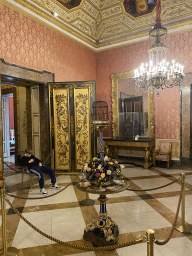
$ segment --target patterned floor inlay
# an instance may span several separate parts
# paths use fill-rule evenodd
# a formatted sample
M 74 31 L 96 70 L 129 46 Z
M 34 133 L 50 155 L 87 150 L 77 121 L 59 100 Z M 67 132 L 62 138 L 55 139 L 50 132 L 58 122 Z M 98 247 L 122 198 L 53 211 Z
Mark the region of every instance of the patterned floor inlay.
M 146 234 L 148 228 L 155 230 L 155 238 L 160 241 L 163 241 L 169 237 L 174 221 L 179 199 L 181 192 L 181 180 L 176 180 L 181 177 L 181 173 L 185 173 L 185 220 L 187 224 L 192 224 L 192 168 L 182 169 L 175 168 L 168 169 L 159 167 L 147 169 L 129 164 L 123 170 L 123 175 L 129 182 L 129 189 L 117 194 L 107 195 L 107 213 L 118 226 L 119 231 L 118 244 L 120 245 L 138 238 L 143 238 Z M 23 197 L 23 199 L 6 196 L 24 217 L 40 230 L 62 242 L 83 247 L 93 245 L 83 239 L 84 230 L 87 224 L 91 223 L 98 218 L 98 214 L 100 209 L 100 204 L 98 200 L 99 195 L 92 194 L 88 194 L 88 198 L 94 201 L 94 205 L 86 206 L 81 205 L 81 201 L 87 198 L 85 193 L 77 189 L 76 184 L 78 177 L 73 175 L 57 175 L 57 182 L 63 189 L 66 185 L 68 187 L 60 193 L 47 198 L 31 199 L 29 197 L 41 197 L 37 179 L 35 179 L 31 190 L 29 186 L 29 179 L 25 175 L 23 183 L 21 187 L 21 173 L 11 170 L 7 167 L 5 167 L 6 176 L 5 180 L 6 190 L 15 195 Z M 125 256 L 129 255 L 136 256 L 140 256 L 147 255 L 147 245 L 145 240 L 140 244 L 122 247 L 109 251 L 90 251 L 69 247 L 48 239 L 26 224 L 6 202 L 7 241 L 8 245 L 17 248 L 19 252 L 19 256 L 23 255 L 32 256 L 62 256 L 66 255 L 85 256 Z M 154 244 L 154 256 L 192 256 L 192 234 L 187 234 L 174 230 L 170 240 L 165 245 L 161 245 Z M 52 195 L 56 191 L 50 188 L 50 180 L 46 177 L 45 187 L 48 191 L 48 195 Z M 182 219 L 181 208 L 180 210 L 177 224 L 181 224 Z M 2 226 L 2 220 L 0 217 L 0 223 Z

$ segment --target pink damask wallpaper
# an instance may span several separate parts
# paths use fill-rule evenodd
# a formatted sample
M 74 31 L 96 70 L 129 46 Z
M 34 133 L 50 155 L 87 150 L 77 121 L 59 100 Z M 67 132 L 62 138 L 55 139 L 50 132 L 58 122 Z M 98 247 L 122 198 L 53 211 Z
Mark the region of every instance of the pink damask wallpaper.
M 23 15 L 12 9 L 0 4 L 0 58 L 2 58 L 6 61 L 15 64 L 42 71 L 43 70 L 49 71 L 55 73 L 55 77 L 56 81 L 74 81 L 96 80 L 96 54 L 88 49 L 64 36 Z
M 162 90 L 159 95 L 155 94 L 155 114 L 156 134 L 156 139 L 179 139 L 180 137 L 180 94 L 177 87 L 174 87 L 174 88 Z
M 148 50 L 153 42 L 147 41 L 133 45 L 129 45 L 119 48 L 98 53 L 97 60 L 97 93 L 98 97 L 106 100 L 109 105 L 109 110 L 111 113 L 111 73 L 118 73 L 136 69 L 143 62 L 148 62 Z M 156 127 L 155 135 L 156 139 L 179 139 L 180 133 L 180 95 L 177 88 L 173 88 L 171 89 L 166 89 L 160 92 L 159 96 L 155 96 L 154 102 L 155 106 L 155 129 Z M 168 47 L 167 56 L 168 61 L 174 59 L 178 62 L 182 63 L 185 67 L 184 72 L 192 72 L 192 31 L 184 31 L 182 33 L 168 36 L 162 42 Z M 109 128 L 105 133 L 106 136 L 112 136 L 112 132 Z

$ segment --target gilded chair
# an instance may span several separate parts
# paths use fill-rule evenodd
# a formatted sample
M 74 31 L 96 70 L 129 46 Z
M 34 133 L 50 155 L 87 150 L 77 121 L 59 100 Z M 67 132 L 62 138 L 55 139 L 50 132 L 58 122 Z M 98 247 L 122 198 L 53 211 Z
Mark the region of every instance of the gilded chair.
M 158 144 L 158 149 L 154 151 L 153 156 L 153 160 L 154 166 L 155 168 L 155 161 L 166 161 L 167 163 L 167 168 L 169 169 L 171 165 L 171 159 L 172 143 L 170 142 L 161 142 L 161 140 Z

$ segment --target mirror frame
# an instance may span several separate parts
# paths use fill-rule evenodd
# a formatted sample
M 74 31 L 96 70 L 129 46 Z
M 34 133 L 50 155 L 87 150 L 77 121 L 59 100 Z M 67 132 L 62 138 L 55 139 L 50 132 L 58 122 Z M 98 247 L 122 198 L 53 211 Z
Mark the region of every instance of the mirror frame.
M 112 73 L 111 77 L 112 81 L 112 130 L 113 138 L 118 138 L 119 136 L 119 116 L 118 97 L 118 90 L 119 80 L 122 79 L 133 78 L 133 72 L 131 69 L 130 71 L 118 73 Z M 149 87 L 148 90 L 148 136 L 147 138 L 155 139 L 155 131 L 154 112 L 154 92 L 152 87 Z

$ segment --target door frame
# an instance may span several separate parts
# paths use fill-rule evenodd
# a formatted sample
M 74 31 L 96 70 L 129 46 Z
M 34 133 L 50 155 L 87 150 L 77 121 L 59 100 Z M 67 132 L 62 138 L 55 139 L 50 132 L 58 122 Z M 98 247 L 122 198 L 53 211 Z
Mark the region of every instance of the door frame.
M 48 154 L 50 154 L 49 149 L 50 149 L 50 145 L 49 141 L 50 137 L 49 130 L 50 132 L 49 125 L 49 117 L 48 100 L 47 102 L 48 96 L 48 87 L 47 82 L 55 82 L 55 77 L 53 73 L 46 71 L 41 71 L 32 69 L 17 65 L 9 63 L 4 61 L 4 59 L 0 58 L 0 87 L 2 83 L 5 84 L 15 86 L 22 86 L 29 87 L 33 85 L 39 85 L 40 107 L 41 121 L 44 125 L 40 127 L 41 137 L 40 145 L 41 155 L 41 160 L 44 162 L 47 158 Z M 2 128 L 0 128 L 0 155 L 4 154 L 3 153 L 2 136 Z M 15 151 L 16 157 L 15 159 L 16 165 L 19 161 L 20 155 L 17 154 L 17 144 L 15 140 Z M 3 170 L 3 161 L 2 157 L 0 157 L 0 170 Z M 0 127 L 2 127 L 2 114 L 0 109 Z M 16 100 L 16 97 L 14 97 L 14 104 Z M 0 107 L 1 109 L 1 98 L 0 100 Z M 14 113 L 15 111 L 15 103 L 14 105 Z M 0 177 L 3 172 L 3 171 L 0 174 Z

